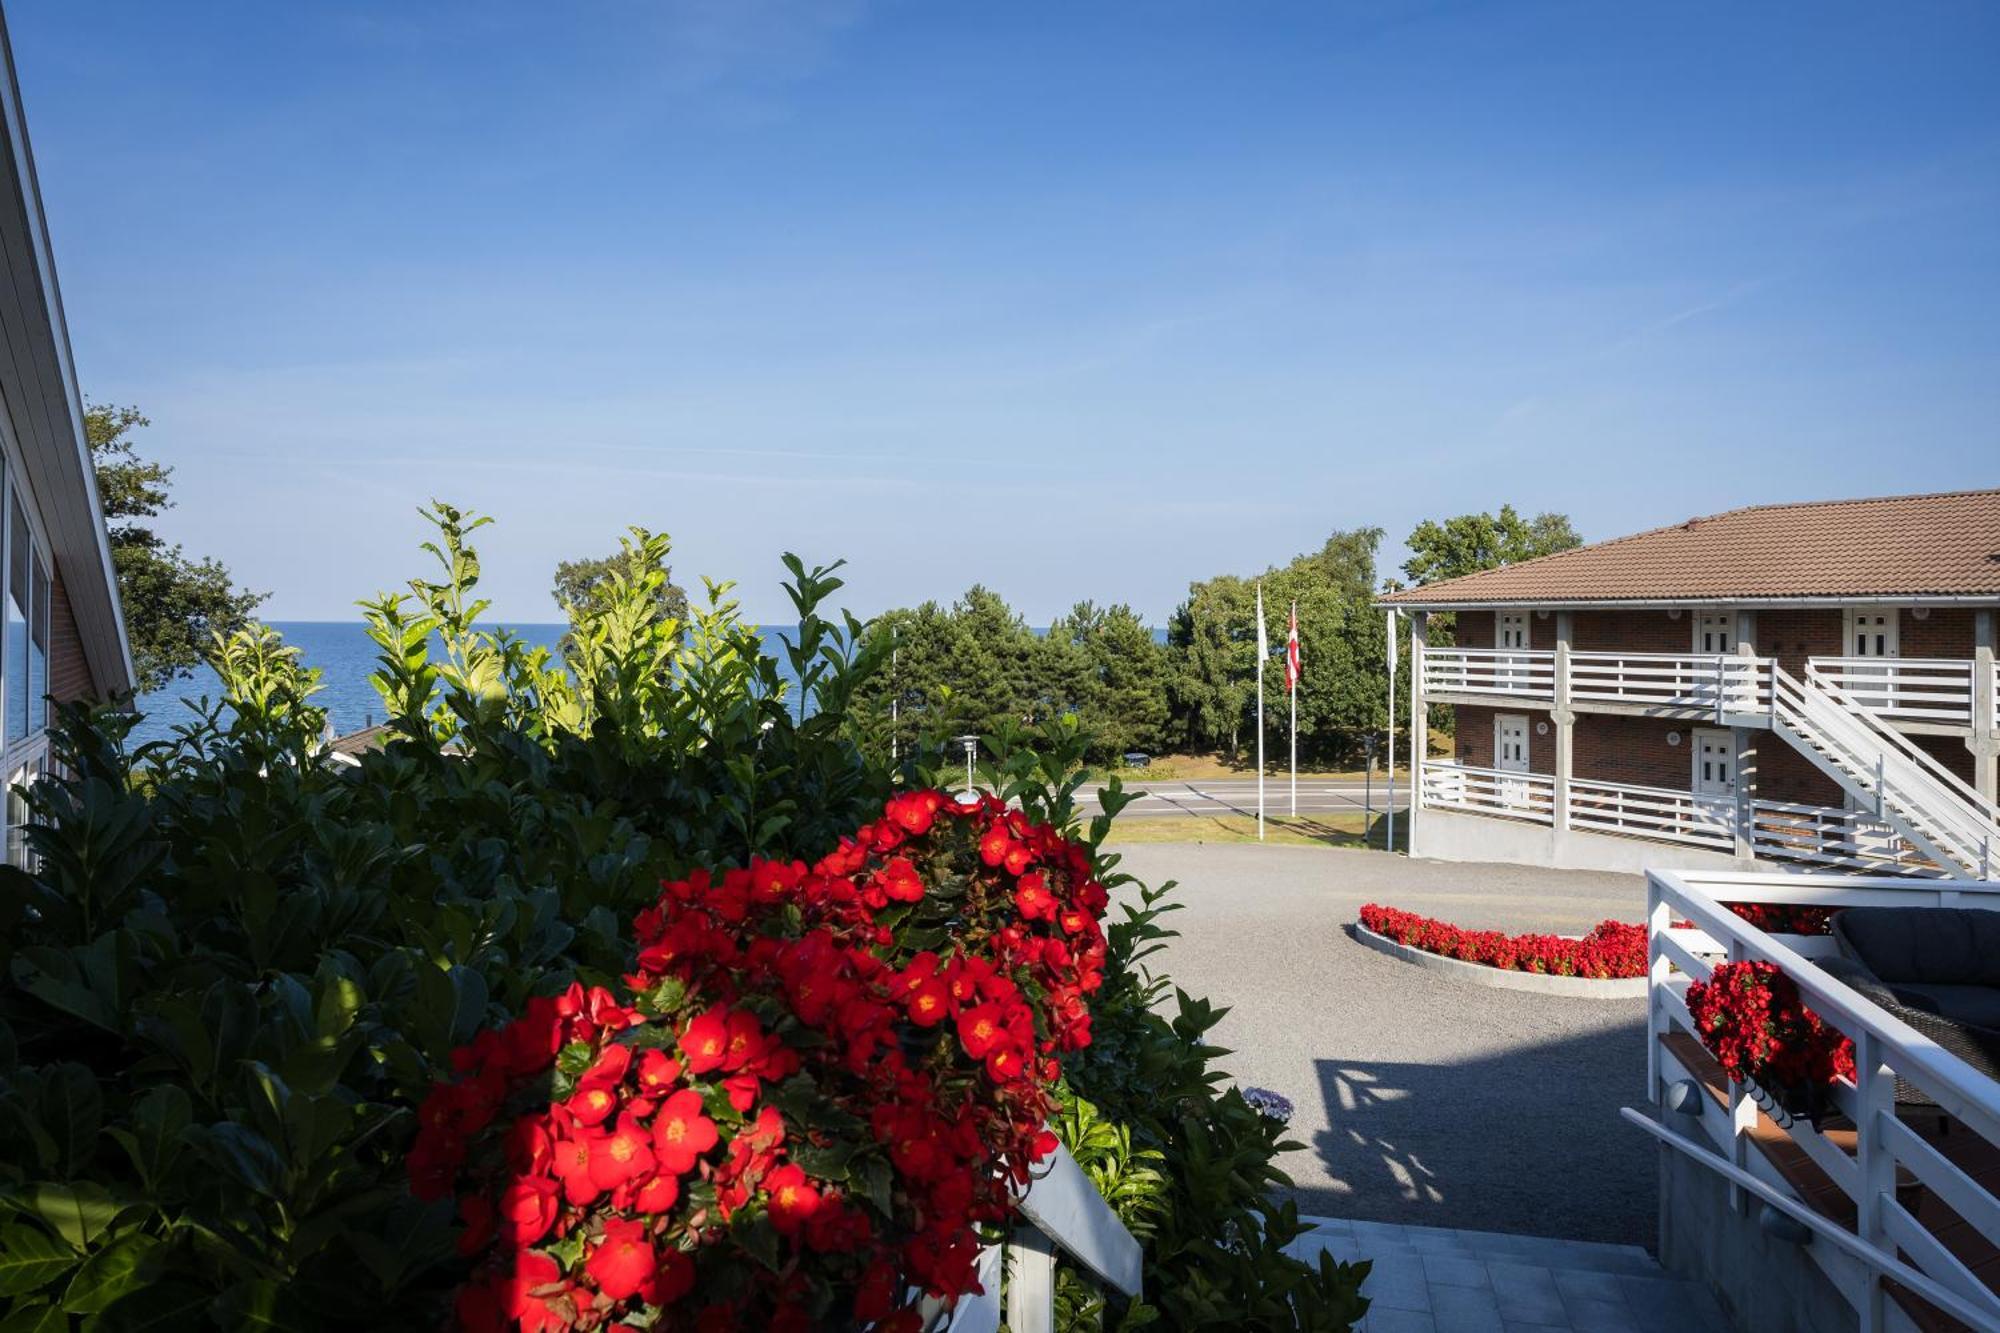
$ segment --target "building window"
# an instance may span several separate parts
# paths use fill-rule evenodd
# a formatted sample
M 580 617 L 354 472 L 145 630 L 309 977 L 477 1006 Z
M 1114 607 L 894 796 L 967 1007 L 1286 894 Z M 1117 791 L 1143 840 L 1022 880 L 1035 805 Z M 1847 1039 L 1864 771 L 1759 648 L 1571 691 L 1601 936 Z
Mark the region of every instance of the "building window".
M 29 653 L 30 726 L 32 733 L 46 732 L 49 720 L 49 691 L 48 668 L 49 663 L 50 581 L 45 564 L 37 552 L 32 557 Z
M 8 570 L 4 660 L 6 715 L 6 741 L 10 746 L 29 736 L 30 700 L 28 616 L 31 608 L 31 540 L 25 516 L 17 495 L 9 506 L 7 557 Z

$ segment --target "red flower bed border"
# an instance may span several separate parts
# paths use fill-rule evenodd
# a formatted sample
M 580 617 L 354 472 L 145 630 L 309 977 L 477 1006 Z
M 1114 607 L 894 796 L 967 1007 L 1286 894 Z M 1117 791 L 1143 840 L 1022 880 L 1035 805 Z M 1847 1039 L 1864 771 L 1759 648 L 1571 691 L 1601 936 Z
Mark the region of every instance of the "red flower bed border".
M 1360 908 L 1360 922 L 1366 929 L 1398 943 L 1457 960 L 1506 970 L 1604 980 L 1646 976 L 1646 933 L 1643 926 L 1606 919 L 1580 940 L 1548 934 L 1509 935 L 1496 931 L 1471 931 L 1437 919 L 1371 903 Z

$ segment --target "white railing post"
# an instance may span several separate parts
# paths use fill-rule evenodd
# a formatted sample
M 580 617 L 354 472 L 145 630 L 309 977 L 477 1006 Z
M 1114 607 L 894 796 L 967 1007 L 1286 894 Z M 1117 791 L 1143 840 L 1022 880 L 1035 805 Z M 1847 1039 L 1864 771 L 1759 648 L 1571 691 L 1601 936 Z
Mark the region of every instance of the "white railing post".
M 1855 1110 L 1858 1175 L 1861 1193 L 1857 1201 L 1857 1234 L 1861 1239 L 1881 1249 L 1892 1250 L 1884 1218 L 1887 1205 L 1894 1203 L 1895 1158 L 1882 1141 L 1881 1116 L 1894 1114 L 1894 1074 L 1885 1067 L 1879 1038 L 1866 1030 L 1852 1035 L 1855 1048 L 1856 1076 Z M 1880 1333 L 1886 1324 L 1885 1295 L 1878 1270 L 1867 1272 L 1863 1306 L 1860 1312 L 1862 1333 Z
M 1055 1256 L 1053 1243 L 1038 1227 L 1024 1223 L 1015 1228 L 1007 1246 L 1006 1320 L 1010 1333 L 1054 1333 Z

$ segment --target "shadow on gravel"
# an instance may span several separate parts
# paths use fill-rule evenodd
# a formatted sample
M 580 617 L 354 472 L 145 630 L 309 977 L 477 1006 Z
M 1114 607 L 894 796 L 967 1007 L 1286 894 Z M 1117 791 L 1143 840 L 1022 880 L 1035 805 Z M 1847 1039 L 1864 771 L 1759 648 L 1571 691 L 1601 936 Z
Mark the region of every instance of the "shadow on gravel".
M 1657 1180 L 1656 1149 L 1643 1133 L 1619 1120 L 1618 1107 L 1643 1104 L 1645 1071 L 1643 1015 L 1589 1035 L 1523 1045 L 1505 1053 L 1466 1062 L 1429 1064 L 1343 1060 L 1314 1061 L 1330 1129 L 1318 1133 L 1310 1146 L 1341 1188 L 1293 1190 L 1302 1211 L 1376 1221 L 1655 1245 Z

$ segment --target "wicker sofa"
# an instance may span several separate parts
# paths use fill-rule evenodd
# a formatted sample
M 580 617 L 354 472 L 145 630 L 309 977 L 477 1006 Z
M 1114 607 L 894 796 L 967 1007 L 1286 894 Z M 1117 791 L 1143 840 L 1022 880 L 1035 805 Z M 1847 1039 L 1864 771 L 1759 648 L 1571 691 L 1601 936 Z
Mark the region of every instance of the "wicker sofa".
M 1831 929 L 1842 956 L 1820 961 L 1822 969 L 1990 1078 L 2000 1081 L 2000 911 L 1934 907 L 1853 907 L 1835 914 Z M 1898 1079 L 1897 1101 L 1907 1105 L 1930 1105 L 1930 1098 Z

